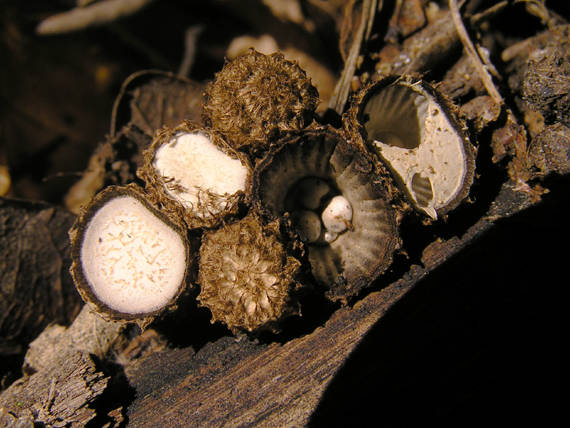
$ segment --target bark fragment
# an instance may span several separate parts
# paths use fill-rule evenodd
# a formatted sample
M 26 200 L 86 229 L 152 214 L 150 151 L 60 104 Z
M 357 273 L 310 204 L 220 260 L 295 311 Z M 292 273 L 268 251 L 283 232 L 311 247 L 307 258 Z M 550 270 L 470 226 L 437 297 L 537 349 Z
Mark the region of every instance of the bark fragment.
M 90 407 L 96 398 L 104 392 L 109 379 L 96 369 L 94 362 L 87 354 L 79 352 L 73 352 L 57 360 L 57 365 L 17 381 L 0 395 L 0 408 L 20 418 L 32 415 L 34 421 L 57 427 L 70 426 L 81 427 L 95 417 L 95 410 Z
M 67 233 L 75 217 L 67 211 L 45 203 L 38 203 L 0 198 L 0 355 L 16 355 L 24 351 L 27 344 L 47 325 L 52 322 L 68 324 L 78 312 L 81 306 L 80 300 L 67 269 L 70 262 L 70 247 Z

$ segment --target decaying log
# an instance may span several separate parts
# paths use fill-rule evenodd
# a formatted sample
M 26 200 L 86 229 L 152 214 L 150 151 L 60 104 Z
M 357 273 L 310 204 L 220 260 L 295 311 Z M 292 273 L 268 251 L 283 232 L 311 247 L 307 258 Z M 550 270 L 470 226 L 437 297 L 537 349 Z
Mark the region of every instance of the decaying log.
M 224 338 L 205 347 L 196 354 L 182 350 L 167 351 L 137 362 L 135 367 L 126 367 L 127 377 L 137 391 L 136 397 L 128 410 L 129 426 L 152 427 L 167 419 L 171 426 L 301 426 L 308 424 L 327 387 L 363 338 L 394 304 L 415 287 L 422 279 L 490 229 L 497 220 L 510 216 L 530 206 L 532 199 L 525 193 L 516 191 L 511 184 L 505 184 L 485 216 L 468 229 L 462 236 L 435 241 L 424 250 L 421 264 L 413 265 L 405 275 L 380 291 L 371 294 L 353 306 L 340 309 L 323 325 L 310 334 L 281 344 L 263 344 Z
M 81 301 L 68 272 L 68 266 L 70 262 L 68 231 L 75 217 L 67 211 L 49 204 L 0 198 L 0 356 L 14 355 L 24 352 L 28 342 L 38 335 L 50 322 L 65 324 L 71 322 L 81 308 Z
M 101 395 L 107 386 L 109 377 L 96 367 L 94 357 L 99 360 L 103 359 L 124 328 L 124 324 L 102 320 L 85 305 L 80 313 L 68 328 L 56 324 L 48 326 L 30 345 L 24 361 L 24 370 L 28 375 L 17 381 L 0 394 L 0 415 L 11 423 L 26 423 L 30 420 L 56 427 L 71 426 L 82 427 L 98 415 L 91 404 Z M 118 419 L 111 415 L 111 419 Z
M 28 372 L 36 372 L 50 370 L 68 357 L 78 352 L 95 356 L 100 359 L 104 358 L 109 349 L 119 336 L 125 325 L 117 322 L 107 321 L 94 314 L 88 306 L 84 306 L 72 324 L 67 328 L 56 324 L 48 326 L 30 345 L 24 361 L 24 369 Z

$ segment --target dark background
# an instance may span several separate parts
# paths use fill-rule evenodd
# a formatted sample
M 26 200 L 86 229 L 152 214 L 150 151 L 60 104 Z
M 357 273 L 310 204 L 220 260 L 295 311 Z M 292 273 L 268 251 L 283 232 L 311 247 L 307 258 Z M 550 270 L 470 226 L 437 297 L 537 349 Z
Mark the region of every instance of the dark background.
M 480 239 L 432 273 L 401 300 L 370 330 L 331 383 L 311 420 L 313 426 L 375 426 L 396 427 L 419 426 L 425 424 L 459 426 L 513 426 L 519 424 L 549 426 L 560 418 L 566 408 L 562 394 L 565 375 L 566 299 L 568 258 L 565 244 L 570 236 L 567 225 L 568 183 L 567 178 L 556 184 L 540 205 L 500 222 Z

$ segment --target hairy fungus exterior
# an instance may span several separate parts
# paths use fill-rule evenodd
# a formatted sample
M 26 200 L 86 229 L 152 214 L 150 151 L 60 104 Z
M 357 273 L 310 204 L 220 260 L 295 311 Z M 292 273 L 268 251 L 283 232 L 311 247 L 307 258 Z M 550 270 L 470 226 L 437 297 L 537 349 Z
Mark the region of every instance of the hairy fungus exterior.
M 89 304 L 106 319 L 132 320 L 144 325 L 167 308 L 173 306 L 185 288 L 190 256 L 189 244 L 182 229 L 157 210 L 145 199 L 145 195 L 134 184 L 125 187 L 111 186 L 100 192 L 78 218 L 70 232 L 72 243 L 72 260 L 71 273 L 77 288 L 84 301 Z
M 329 127 L 314 127 L 285 137 L 257 166 L 254 176 L 254 204 L 271 216 L 288 218 L 305 244 L 313 277 L 327 289 L 327 296 L 332 300 L 346 302 L 372 283 L 391 264 L 393 252 L 400 244 L 396 222 L 396 213 L 389 203 L 389 192 L 385 180 L 373 159 L 363 148 L 347 141 L 344 134 Z
M 234 148 L 248 151 L 252 154 L 259 154 L 264 152 L 272 140 L 284 132 L 301 129 L 311 123 L 318 103 L 318 92 L 305 72 L 294 62 L 286 60 L 281 53 L 265 55 L 253 50 L 227 63 L 220 72 L 216 74 L 214 81 L 207 86 L 205 93 L 205 102 L 203 108 L 205 123 L 222 133 Z
M 362 135 L 367 146 L 371 148 L 390 169 L 403 192 L 414 207 L 435 219 L 458 206 L 466 197 L 473 180 L 474 172 L 474 149 L 466 135 L 465 128 L 456 117 L 452 105 L 427 84 L 420 80 L 407 76 L 392 76 L 377 82 L 373 82 L 361 90 L 354 98 L 345 123 L 350 132 Z
M 300 286 L 296 279 L 301 269 L 301 262 L 290 253 L 289 246 L 283 244 L 278 220 L 265 225 L 256 214 L 250 214 L 242 220 L 214 231 L 205 232 L 200 250 L 199 275 L 198 281 L 201 289 L 198 299 L 202 306 L 209 308 L 212 314 L 212 322 L 221 321 L 233 331 L 245 330 L 274 329 L 279 320 L 298 311 L 295 301 L 295 292 Z
M 570 174 L 570 129 L 560 123 L 548 126 L 530 142 L 528 152 L 529 160 L 536 171 L 535 175 L 539 177 L 547 176 L 553 173 L 563 175 Z
M 214 227 L 218 225 L 227 217 L 237 213 L 241 203 L 248 199 L 250 192 L 251 168 L 246 157 L 229 147 L 217 132 L 185 122 L 173 129 L 163 129 L 154 140 L 152 144 L 145 152 L 145 161 L 138 174 L 145 182 L 150 196 L 154 202 L 175 216 L 181 217 L 189 228 Z

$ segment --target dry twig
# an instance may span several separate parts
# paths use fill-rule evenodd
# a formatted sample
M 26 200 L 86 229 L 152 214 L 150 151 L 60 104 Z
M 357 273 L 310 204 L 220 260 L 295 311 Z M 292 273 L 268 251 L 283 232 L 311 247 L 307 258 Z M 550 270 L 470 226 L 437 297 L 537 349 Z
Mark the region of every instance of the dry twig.
M 346 62 L 340 78 L 337 83 L 335 90 L 329 102 L 329 108 L 334 110 L 341 115 L 350 92 L 352 78 L 355 72 L 356 68 L 357 59 L 359 55 L 362 43 L 370 33 L 374 17 L 377 10 L 382 7 L 382 0 L 378 4 L 378 0 L 364 0 L 362 7 L 362 14 L 360 23 L 354 39 L 352 42 Z
M 188 27 L 185 33 L 185 45 L 183 57 L 177 73 L 177 75 L 183 77 L 187 77 L 190 73 L 194 64 L 196 53 L 197 42 L 200 35 L 205 27 L 199 24 Z
M 492 78 L 488 70 L 493 68 L 491 64 L 484 65 L 482 60 L 468 34 L 463 23 L 457 3 L 457 0 L 449 0 L 449 7 L 452 19 L 456 28 L 459 37 L 464 47 L 467 54 L 472 61 L 486 90 L 493 100 L 500 106 L 504 105 L 504 100 L 493 83 Z
M 40 35 L 61 34 L 81 30 L 90 27 L 106 24 L 125 16 L 131 15 L 145 7 L 155 0 L 107 0 L 87 6 L 75 8 L 69 11 L 54 15 L 41 22 L 36 29 L 36 33 Z

